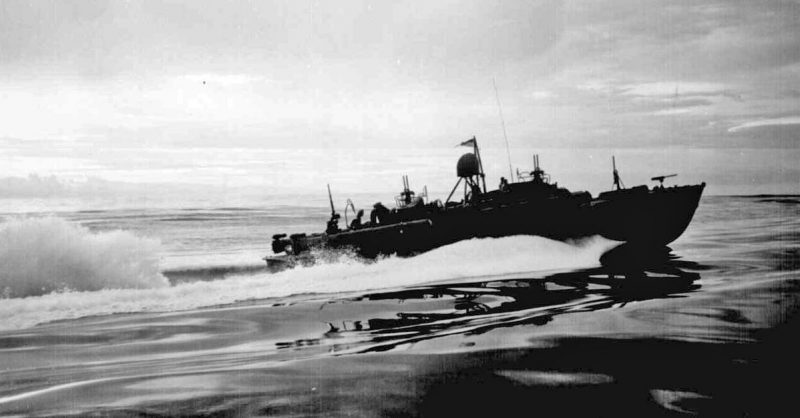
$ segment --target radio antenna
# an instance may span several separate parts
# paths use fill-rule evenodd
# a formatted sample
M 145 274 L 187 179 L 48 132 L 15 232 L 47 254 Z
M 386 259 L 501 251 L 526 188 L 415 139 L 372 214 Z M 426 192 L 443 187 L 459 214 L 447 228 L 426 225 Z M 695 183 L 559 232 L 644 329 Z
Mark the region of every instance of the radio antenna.
M 513 179 L 513 174 L 511 161 L 509 144 L 507 136 L 506 128 L 501 104 L 498 91 L 495 80 L 496 79 L 492 78 L 493 85 L 495 92 L 500 117 L 504 136 L 507 153 L 509 167 L 509 171 L 510 179 Z

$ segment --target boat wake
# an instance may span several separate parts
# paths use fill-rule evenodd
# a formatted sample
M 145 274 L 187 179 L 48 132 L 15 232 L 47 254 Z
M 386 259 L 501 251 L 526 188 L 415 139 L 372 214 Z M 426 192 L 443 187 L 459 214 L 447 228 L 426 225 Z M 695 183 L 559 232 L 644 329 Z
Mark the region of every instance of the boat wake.
M 159 271 L 161 245 L 158 240 L 139 237 L 129 232 L 119 231 L 92 233 L 86 228 L 58 218 L 48 217 L 44 218 L 22 218 L 0 224 L 0 295 L 5 298 L 37 296 L 54 292 L 75 291 L 91 291 L 113 288 L 152 288 L 167 287 L 170 283 Z
M 2 227 L 2 261 L 13 266 L 3 271 L 3 286 L 11 288 L 0 306 L 0 317 L 5 318 L 0 329 L 20 329 L 52 321 L 116 313 L 167 312 L 230 304 L 242 301 L 396 288 L 431 283 L 466 280 L 489 276 L 547 270 L 591 267 L 599 264 L 600 256 L 618 243 L 597 237 L 569 243 L 528 236 L 468 240 L 449 245 L 412 258 L 387 257 L 368 264 L 346 254 L 311 266 L 273 273 L 244 266 L 240 272 L 228 267 L 223 279 L 169 282 L 159 271 L 157 255 L 158 243 L 123 232 L 95 234 L 57 219 L 22 220 Z M 40 252 L 32 260 L 14 260 L 25 255 L 25 251 Z

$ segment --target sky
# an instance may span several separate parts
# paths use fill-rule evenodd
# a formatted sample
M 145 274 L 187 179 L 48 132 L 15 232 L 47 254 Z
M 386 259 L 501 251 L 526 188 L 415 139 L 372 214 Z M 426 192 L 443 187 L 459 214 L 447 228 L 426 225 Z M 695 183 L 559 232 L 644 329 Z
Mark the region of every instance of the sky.
M 711 194 L 800 193 L 800 1 L 621 0 L 617 1 L 365 1 L 29 1 L 0 1 L 0 194 L 7 196 L 59 196 L 70 186 L 93 196 L 100 189 L 174 190 L 176 183 L 220 189 L 316 192 L 327 181 L 348 193 L 395 188 L 405 172 L 445 194 L 461 151 L 452 146 L 475 135 L 480 140 L 492 180 L 508 172 L 504 123 L 513 166 L 530 170 L 531 153 L 538 152 L 545 167 L 571 189 L 599 192 L 610 187 L 610 156 L 616 155 L 626 184 L 646 183 L 650 176 L 679 172 L 678 183 L 707 181 Z

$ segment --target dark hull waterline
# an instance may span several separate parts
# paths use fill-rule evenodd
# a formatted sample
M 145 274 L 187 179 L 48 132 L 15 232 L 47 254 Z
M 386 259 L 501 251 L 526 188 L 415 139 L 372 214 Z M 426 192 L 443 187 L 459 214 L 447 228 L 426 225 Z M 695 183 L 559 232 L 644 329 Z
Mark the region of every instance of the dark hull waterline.
M 646 244 L 650 246 L 664 246 L 674 241 L 686 230 L 692 219 L 699 203 L 705 184 L 658 189 L 650 191 L 632 192 L 626 195 L 626 191 L 612 192 L 620 194 L 597 199 L 592 202 L 593 222 L 598 234 L 609 239 L 637 244 Z
M 537 201 L 458 208 L 428 218 L 380 228 L 350 231 L 328 235 L 327 245 L 334 247 L 350 246 L 367 255 L 396 253 L 409 254 L 421 252 L 466 239 L 520 235 L 536 235 L 558 240 L 565 240 L 598 235 L 613 240 L 655 247 L 665 246 L 679 237 L 685 230 L 690 222 L 697 207 L 703 185 L 679 187 L 632 196 L 619 197 L 607 200 L 595 199 L 586 204 L 578 204 L 568 199 L 553 198 Z
M 688 228 L 706 184 L 651 188 L 640 186 L 627 189 L 620 187 L 616 169 L 614 175 L 617 190 L 602 193 L 594 199 L 588 192 L 572 192 L 549 182 L 549 178 L 539 167 L 535 157 L 535 169 L 527 176 L 519 176 L 521 181 L 510 183 L 502 179 L 499 189 L 487 191 L 477 146 L 475 140 L 467 142 L 474 147 L 476 153 L 463 155 L 457 166 L 458 182 L 444 204 L 438 201 L 426 203 L 412 192 L 404 178 L 404 190 L 398 197 L 398 207 L 390 211 L 380 204 L 376 204 L 368 222 L 361 224 L 360 219 L 345 230 L 338 227 L 339 216 L 331 203 L 332 215 L 326 232 L 313 234 L 277 235 L 273 237 L 273 251 L 279 257 L 266 257 L 268 264 L 283 265 L 307 261 L 311 249 L 349 249 L 364 257 L 393 254 L 409 256 L 467 239 L 480 238 L 496 238 L 517 235 L 540 236 L 561 241 L 600 235 L 608 239 L 628 243 L 635 246 L 656 248 L 663 247 L 677 239 Z M 458 202 L 450 202 L 450 198 L 462 183 L 465 197 Z M 653 178 L 662 182 L 670 175 Z
M 389 225 L 331 233 L 294 236 L 295 246 L 302 248 L 346 248 L 355 250 L 360 256 L 371 257 L 383 254 L 413 255 L 466 239 L 523 235 L 533 235 L 559 240 L 567 240 L 599 235 L 609 239 L 647 247 L 662 247 L 674 241 L 687 229 L 697 207 L 705 184 L 629 192 L 625 190 L 584 202 L 577 198 L 558 198 L 500 201 L 495 200 L 482 205 L 451 208 L 419 219 L 411 219 Z

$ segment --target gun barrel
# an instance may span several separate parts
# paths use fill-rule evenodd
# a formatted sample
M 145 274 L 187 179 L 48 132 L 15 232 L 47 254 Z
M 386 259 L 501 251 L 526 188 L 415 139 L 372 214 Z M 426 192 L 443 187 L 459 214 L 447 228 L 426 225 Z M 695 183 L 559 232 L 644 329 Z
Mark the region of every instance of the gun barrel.
M 671 175 L 656 176 L 651 178 L 652 181 L 662 181 L 667 178 L 675 177 L 678 175 L 676 174 L 669 174 Z
M 331 214 L 333 215 L 335 214 L 335 210 L 331 192 L 330 186 L 328 183 L 327 188 L 329 196 L 329 200 L 331 209 Z

